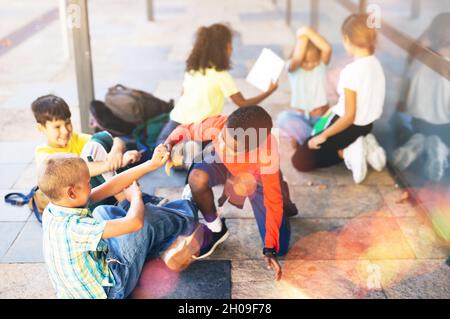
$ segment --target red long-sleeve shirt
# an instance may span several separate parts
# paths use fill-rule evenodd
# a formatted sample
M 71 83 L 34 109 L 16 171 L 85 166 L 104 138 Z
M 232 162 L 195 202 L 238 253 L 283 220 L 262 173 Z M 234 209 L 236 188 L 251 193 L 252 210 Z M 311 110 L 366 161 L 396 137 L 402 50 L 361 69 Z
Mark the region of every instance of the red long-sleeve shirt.
M 226 150 L 221 150 L 219 135 L 226 123 L 227 116 L 214 116 L 206 119 L 200 123 L 196 123 L 178 126 L 169 136 L 166 143 L 176 144 L 184 139 L 196 141 L 212 141 L 216 152 L 226 167 L 234 177 L 241 173 L 251 173 L 257 180 L 262 181 L 264 197 L 264 205 L 266 209 L 266 224 L 265 247 L 279 249 L 279 232 L 282 221 L 283 211 L 283 202 L 280 185 L 279 158 L 277 143 L 274 136 L 270 134 L 264 143 L 257 148 L 245 153 L 245 162 L 236 162 L 234 157 L 226 154 Z

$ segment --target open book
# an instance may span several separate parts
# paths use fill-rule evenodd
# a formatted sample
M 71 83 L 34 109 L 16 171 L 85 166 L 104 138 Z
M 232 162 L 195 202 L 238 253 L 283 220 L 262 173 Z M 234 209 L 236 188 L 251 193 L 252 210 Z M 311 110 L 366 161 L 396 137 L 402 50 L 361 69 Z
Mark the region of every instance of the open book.
M 261 53 L 257 60 L 253 66 L 246 79 L 248 82 L 257 88 L 262 91 L 267 91 L 271 82 L 276 82 L 278 79 L 285 65 L 285 61 L 276 54 L 270 49 L 264 48 Z

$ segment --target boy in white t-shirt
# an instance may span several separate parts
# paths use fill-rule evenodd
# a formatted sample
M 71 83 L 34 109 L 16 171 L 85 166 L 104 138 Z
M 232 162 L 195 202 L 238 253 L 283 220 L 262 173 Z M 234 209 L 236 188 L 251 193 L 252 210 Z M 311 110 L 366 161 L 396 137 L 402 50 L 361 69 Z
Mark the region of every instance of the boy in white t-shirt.
M 296 36 L 297 40 L 292 57 L 288 64 L 288 74 L 291 90 L 291 110 L 285 111 L 280 113 L 277 119 L 277 124 L 283 133 L 299 144 L 304 144 L 311 134 L 312 128 L 317 121 L 328 109 L 326 86 L 327 66 L 331 58 L 332 49 L 329 43 L 324 38 L 309 27 L 304 27 L 297 30 Z
M 292 159 L 293 165 L 301 171 L 309 171 L 316 168 L 334 165 L 344 160 L 346 165 L 353 173 L 353 178 L 356 183 L 362 182 L 366 176 L 368 163 L 375 169 L 379 171 L 384 168 L 386 161 L 386 156 L 384 151 L 370 132 L 374 121 L 382 115 L 385 95 L 385 77 L 381 64 L 374 55 L 376 38 L 376 30 L 368 27 L 366 23 L 368 16 L 364 14 L 353 14 L 346 19 L 342 27 L 344 45 L 348 53 L 356 59 L 341 71 L 338 87 L 339 101 L 326 115 L 319 120 L 314 128 L 312 137 L 303 145 L 299 145 Z

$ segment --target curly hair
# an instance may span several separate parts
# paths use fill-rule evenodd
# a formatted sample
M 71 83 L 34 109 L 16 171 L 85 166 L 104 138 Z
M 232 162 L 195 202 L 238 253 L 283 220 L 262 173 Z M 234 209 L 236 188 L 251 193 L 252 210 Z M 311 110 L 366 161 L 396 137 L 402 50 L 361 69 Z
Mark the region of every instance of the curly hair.
M 223 24 L 214 24 L 208 27 L 200 27 L 197 32 L 194 46 L 186 62 L 186 71 L 203 71 L 208 68 L 214 68 L 218 71 L 230 70 L 231 66 L 230 58 L 227 52 L 227 46 L 232 42 L 232 32 L 229 27 Z

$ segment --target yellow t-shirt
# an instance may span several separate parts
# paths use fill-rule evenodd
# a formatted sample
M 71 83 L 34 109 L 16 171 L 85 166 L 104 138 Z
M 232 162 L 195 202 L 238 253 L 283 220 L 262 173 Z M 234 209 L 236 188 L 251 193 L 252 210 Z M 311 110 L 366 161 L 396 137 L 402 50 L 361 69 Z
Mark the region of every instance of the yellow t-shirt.
M 43 145 L 36 147 L 35 152 L 35 157 L 37 165 L 39 165 L 45 160 L 48 155 L 56 153 L 60 153 L 64 152 L 67 153 L 71 153 L 80 156 L 83 148 L 87 142 L 91 139 L 91 135 L 82 133 L 73 132 L 66 147 L 62 148 L 58 148 L 47 145 Z
M 184 77 L 183 90 L 183 94 L 170 115 L 171 120 L 175 121 L 182 124 L 198 123 L 208 117 L 219 115 L 223 112 L 224 98 L 235 94 L 239 92 L 231 76 L 228 71 L 217 71 L 212 68 L 207 68 L 204 73 L 197 71 L 186 72 Z

